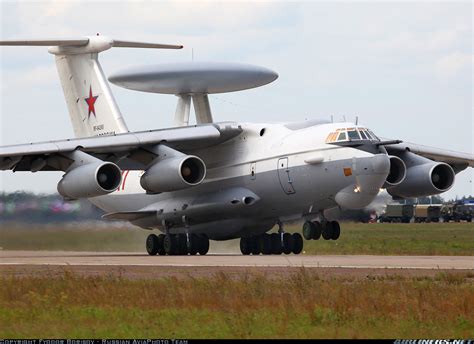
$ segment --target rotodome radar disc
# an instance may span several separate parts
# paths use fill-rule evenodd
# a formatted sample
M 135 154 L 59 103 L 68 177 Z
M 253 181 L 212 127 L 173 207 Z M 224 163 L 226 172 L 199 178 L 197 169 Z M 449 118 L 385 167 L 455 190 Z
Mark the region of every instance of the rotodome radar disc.
M 278 74 L 272 70 L 262 67 L 247 64 L 233 63 L 201 62 L 187 62 L 185 63 L 173 63 L 138 67 L 129 69 L 115 74 L 109 77 L 109 81 L 118 86 L 133 90 L 146 92 L 168 94 L 186 94 L 193 93 L 200 94 L 204 93 L 209 94 L 231 92 L 254 88 L 262 86 L 272 82 L 278 78 Z

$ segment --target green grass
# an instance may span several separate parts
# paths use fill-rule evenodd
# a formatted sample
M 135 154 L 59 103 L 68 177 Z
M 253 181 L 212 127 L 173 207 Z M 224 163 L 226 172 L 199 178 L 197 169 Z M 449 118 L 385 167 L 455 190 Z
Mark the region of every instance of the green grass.
M 474 223 L 390 224 L 373 224 L 341 223 L 341 236 L 338 241 L 313 240 L 304 242 L 304 254 L 354 254 L 399 255 L 474 255 Z M 62 227 L 58 225 L 30 227 L 35 225 L 5 224 L 0 225 L 0 247 L 6 250 L 45 250 L 100 251 L 121 251 L 144 252 L 144 243 L 147 235 L 152 232 L 131 227 L 118 227 L 114 224 L 106 224 L 72 225 Z M 211 242 L 211 252 L 239 252 L 239 240 L 234 240 L 226 242 Z M 287 226 L 288 231 L 300 231 L 300 225 Z
M 322 279 L 313 271 L 302 269 L 281 279 L 259 274 L 244 274 L 237 277 L 221 273 L 205 278 L 182 277 L 153 280 L 130 280 L 118 277 L 82 277 L 66 272 L 63 276 L 21 277 L 0 277 L 0 338 L 54 337 L 111 338 L 135 337 L 140 338 L 371 338 L 464 338 L 474 337 L 474 287 L 472 274 L 440 274 L 433 278 L 392 276 L 367 279 L 338 278 Z
M 474 255 L 474 223 L 462 223 L 398 224 L 378 224 L 342 223 L 341 237 L 336 241 L 315 240 L 305 241 L 304 251 L 308 254 L 365 254 L 388 255 Z

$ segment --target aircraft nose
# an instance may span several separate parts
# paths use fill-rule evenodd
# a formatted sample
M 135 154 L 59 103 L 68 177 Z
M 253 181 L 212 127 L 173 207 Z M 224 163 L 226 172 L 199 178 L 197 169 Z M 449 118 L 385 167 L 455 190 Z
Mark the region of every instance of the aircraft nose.
M 336 202 L 343 208 L 350 209 L 360 209 L 365 207 L 370 204 L 377 194 L 384 183 L 390 171 L 390 162 L 389 157 L 385 154 L 378 154 L 371 157 L 357 158 L 354 159 L 353 166 L 355 177 L 355 183 L 348 186 L 339 191 L 335 197 Z

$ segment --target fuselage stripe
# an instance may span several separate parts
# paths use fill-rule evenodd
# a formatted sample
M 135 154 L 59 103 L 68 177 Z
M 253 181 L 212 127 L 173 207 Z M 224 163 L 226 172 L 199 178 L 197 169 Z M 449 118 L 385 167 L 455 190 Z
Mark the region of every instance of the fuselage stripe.
M 131 170 L 126 170 L 128 171 L 125 171 L 123 179 L 122 187 L 122 191 L 124 191 L 125 187 L 125 184 L 130 171 Z

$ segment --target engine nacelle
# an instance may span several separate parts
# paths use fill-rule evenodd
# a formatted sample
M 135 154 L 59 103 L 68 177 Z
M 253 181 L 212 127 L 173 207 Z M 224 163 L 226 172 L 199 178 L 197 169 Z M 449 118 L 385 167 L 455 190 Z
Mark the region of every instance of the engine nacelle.
M 116 190 L 120 185 L 122 178 L 121 170 L 118 166 L 110 162 L 99 162 L 97 163 L 91 163 L 77 167 L 66 173 L 58 184 L 57 189 L 62 196 L 67 199 L 74 199 L 94 197 L 108 194 Z
M 454 182 L 455 178 L 455 173 L 451 166 L 445 163 L 431 162 L 412 166 L 407 169 L 406 176 L 403 182 L 398 185 L 388 189 L 388 193 L 396 197 L 410 198 L 434 195 L 444 192 L 450 189 Z
M 385 183 L 384 182 L 383 188 L 391 188 L 400 184 L 405 180 L 407 168 L 403 160 L 396 156 L 390 156 L 390 171 Z
M 141 178 L 140 181 L 142 188 L 149 192 L 156 193 L 174 191 L 183 189 L 198 185 L 204 180 L 206 173 L 206 167 L 203 161 L 199 158 L 195 156 L 189 156 L 183 155 L 181 156 L 168 158 L 160 161 L 148 168 Z

